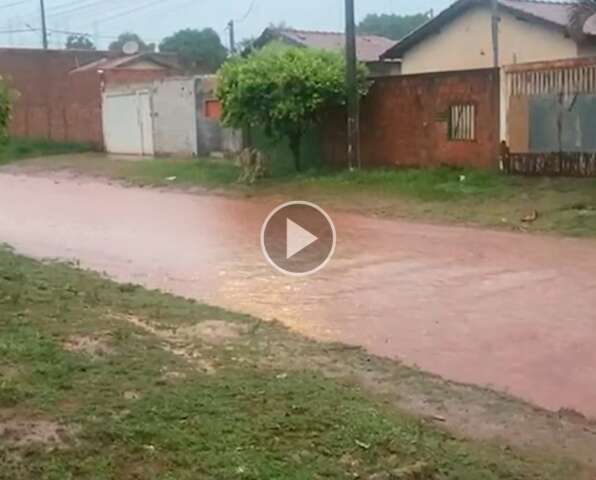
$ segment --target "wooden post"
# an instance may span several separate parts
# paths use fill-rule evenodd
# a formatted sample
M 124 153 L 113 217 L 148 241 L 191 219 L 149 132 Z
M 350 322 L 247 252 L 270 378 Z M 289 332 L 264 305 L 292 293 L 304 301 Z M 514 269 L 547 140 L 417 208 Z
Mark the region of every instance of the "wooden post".
M 347 152 L 349 169 L 352 169 L 356 167 L 361 168 L 361 164 L 359 144 L 360 133 L 359 116 L 359 96 L 357 78 L 357 57 L 356 36 L 354 0 L 345 0 L 346 20 L 346 60 L 347 70 L 346 77 L 348 100 L 348 119 L 347 128 L 348 148 Z
M 46 50 L 48 49 L 48 41 L 47 30 L 46 17 L 44 0 L 40 0 L 41 21 L 42 31 L 42 41 L 43 49 Z
M 493 53 L 494 67 L 498 69 L 500 65 L 499 40 L 499 15 L 498 0 L 491 0 L 491 22 Z

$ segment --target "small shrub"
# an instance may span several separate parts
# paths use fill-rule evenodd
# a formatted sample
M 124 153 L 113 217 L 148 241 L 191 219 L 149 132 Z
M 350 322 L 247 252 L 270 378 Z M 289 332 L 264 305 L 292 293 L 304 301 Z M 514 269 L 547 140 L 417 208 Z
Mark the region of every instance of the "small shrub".
M 8 129 L 12 114 L 12 108 L 13 94 L 2 76 L 0 76 L 0 141 L 6 141 L 8 134 Z

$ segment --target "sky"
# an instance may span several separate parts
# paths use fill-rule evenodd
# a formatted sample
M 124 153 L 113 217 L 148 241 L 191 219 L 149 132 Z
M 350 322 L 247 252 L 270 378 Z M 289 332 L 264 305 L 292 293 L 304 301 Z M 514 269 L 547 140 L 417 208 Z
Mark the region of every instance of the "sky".
M 232 19 L 236 22 L 236 40 L 257 36 L 270 24 L 284 22 L 289 26 L 299 29 L 340 31 L 344 29 L 344 0 L 45 0 L 50 48 L 63 48 L 67 32 L 88 33 L 100 48 L 105 48 L 122 31 L 135 31 L 147 42 L 157 42 L 178 30 L 185 28 L 212 28 L 219 33 L 224 43 L 228 47 L 227 23 Z M 40 0 L 0 0 L 0 46 L 36 47 L 41 45 L 40 22 Z M 450 0 L 355 0 L 358 21 L 369 13 L 411 14 L 434 9 L 435 13 L 449 5 Z

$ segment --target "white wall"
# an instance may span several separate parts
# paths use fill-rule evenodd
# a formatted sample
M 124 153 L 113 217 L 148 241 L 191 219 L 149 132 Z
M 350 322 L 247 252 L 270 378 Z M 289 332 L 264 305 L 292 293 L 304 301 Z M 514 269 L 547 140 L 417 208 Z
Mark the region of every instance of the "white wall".
M 469 9 L 435 34 L 427 38 L 404 54 L 402 66 L 402 74 L 411 74 L 427 72 L 489 68 L 494 65 L 492 50 L 491 17 L 490 7 L 485 6 L 477 6 Z M 528 62 L 578 57 L 578 48 L 575 42 L 556 29 L 519 19 L 502 10 L 499 28 L 500 52 L 500 65 Z
M 151 115 L 149 119 L 153 133 L 153 141 L 155 154 L 177 155 L 186 156 L 208 155 L 215 152 L 237 153 L 243 148 L 241 131 L 224 128 L 219 120 L 206 118 L 204 112 L 204 100 L 215 98 L 216 76 L 200 76 L 196 77 L 175 77 L 143 83 L 108 85 L 104 97 L 104 106 L 106 96 L 123 95 L 136 95 L 140 92 L 148 92 L 150 99 Z M 134 119 L 137 114 L 136 110 L 129 106 L 130 111 L 108 116 L 111 111 L 104 108 L 104 132 L 136 131 L 139 127 Z M 120 120 L 123 115 L 128 115 L 125 128 Z
M 156 153 L 187 155 L 197 155 L 197 126 L 194 78 L 169 78 L 153 82 L 154 141 Z

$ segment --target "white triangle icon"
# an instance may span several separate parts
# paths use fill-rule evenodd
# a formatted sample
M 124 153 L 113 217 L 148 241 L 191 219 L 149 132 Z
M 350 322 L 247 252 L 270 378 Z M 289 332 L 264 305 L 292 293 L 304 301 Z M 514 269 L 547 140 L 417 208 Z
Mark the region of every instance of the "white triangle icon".
M 287 221 L 286 257 L 286 259 L 290 259 L 318 240 L 318 238 L 302 227 L 289 219 L 286 219 Z

